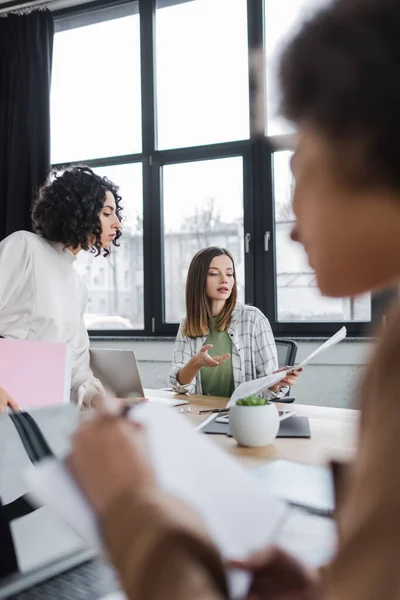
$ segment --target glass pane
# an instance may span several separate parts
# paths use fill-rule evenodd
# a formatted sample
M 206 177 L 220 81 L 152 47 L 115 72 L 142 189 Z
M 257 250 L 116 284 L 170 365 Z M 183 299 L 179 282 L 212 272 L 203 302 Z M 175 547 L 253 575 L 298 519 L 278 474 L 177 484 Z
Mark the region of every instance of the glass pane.
M 135 14 L 129 16 L 55 33 L 54 44 L 51 96 L 51 160 L 53 164 L 136 153 L 141 152 L 141 104 L 139 15 Z
M 265 20 L 264 24 L 265 32 L 266 62 L 266 80 L 267 92 L 266 96 L 267 108 L 267 135 L 275 135 L 291 133 L 293 129 L 287 121 L 279 116 L 279 106 L 280 98 L 277 74 L 281 52 L 286 43 L 294 36 L 300 26 L 314 13 L 321 8 L 329 4 L 332 0 L 265 0 Z
M 281 322 L 296 322 L 300 321 L 323 322 L 347 321 L 352 322 L 369 322 L 371 318 L 371 299 L 370 294 L 355 298 L 340 299 L 324 297 L 320 294 L 314 273 L 308 264 L 305 252 L 300 244 L 291 241 L 290 234 L 294 221 L 294 217 L 291 207 L 291 199 L 294 182 L 290 169 L 290 158 L 293 153 L 288 150 L 274 153 L 273 160 L 274 185 L 275 237 L 276 266 L 277 278 L 277 320 Z
M 88 329 L 115 330 L 144 329 L 143 284 L 143 212 L 142 189 L 142 164 L 127 164 L 94 169 L 99 175 L 106 176 L 119 186 L 124 210 L 123 232 L 119 248 L 113 247 L 112 255 L 106 258 L 94 256 L 88 252 L 80 252 L 75 264 L 88 286 L 88 303 L 85 322 Z
M 163 0 L 158 0 L 156 18 L 156 61 L 158 128 L 158 148 L 162 149 L 201 145 L 249 138 L 249 96 L 246 0 L 196 0 L 163 7 Z
M 167 165 L 163 169 L 163 212 L 164 234 L 164 266 L 165 322 L 179 322 L 185 316 L 185 288 L 187 272 L 191 260 L 196 252 L 204 247 L 214 245 L 227 248 L 234 257 L 237 275 L 239 301 L 244 302 L 244 246 L 243 223 L 243 170 L 242 157 L 222 159 Z

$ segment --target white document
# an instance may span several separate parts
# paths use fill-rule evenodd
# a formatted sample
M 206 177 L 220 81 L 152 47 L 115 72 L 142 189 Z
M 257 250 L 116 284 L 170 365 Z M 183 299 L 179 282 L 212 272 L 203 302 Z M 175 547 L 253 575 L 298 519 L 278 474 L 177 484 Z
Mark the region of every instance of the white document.
M 334 526 L 329 520 L 311 516 L 292 509 L 284 502 L 270 495 L 253 475 L 245 471 L 236 460 L 203 435 L 198 433 L 185 417 L 158 403 L 137 405 L 131 412 L 131 416 L 146 426 L 149 447 L 153 464 L 159 484 L 166 491 L 182 499 L 199 513 L 210 536 L 219 548 L 224 559 L 242 558 L 273 543 L 279 545 L 302 558 L 309 564 L 319 564 L 333 552 L 335 543 Z M 33 499 L 46 504 L 89 544 L 96 549 L 102 550 L 102 541 L 95 515 L 63 462 L 49 459 L 35 467 L 31 466 L 26 475 Z M 249 574 L 235 572 L 227 573 L 233 599 L 243 597 L 249 587 Z
M 328 563 L 333 557 L 337 548 L 337 534 L 335 522 L 331 519 L 315 515 L 309 514 L 307 512 L 295 509 L 291 509 L 288 516 L 278 534 L 275 543 L 280 547 L 296 557 L 301 562 L 311 568 L 316 568 Z
M 261 378 L 245 382 L 241 384 L 236 388 L 227 404 L 228 408 L 235 404 L 238 400 L 249 396 L 262 394 L 262 393 L 278 383 L 283 379 L 289 371 L 290 370 L 280 371 Z
M 346 337 L 347 333 L 346 327 L 344 326 L 335 334 L 320 346 L 300 363 L 290 369 L 290 371 L 297 370 L 304 367 L 312 361 L 317 355 L 331 347 L 332 347 L 341 341 Z
M 304 367 L 312 361 L 317 355 L 340 342 L 346 337 L 347 333 L 346 327 L 342 327 L 340 330 L 308 356 L 301 362 L 294 366 L 289 368 L 258 379 L 242 383 L 235 389 L 227 405 L 229 407 L 236 403 L 240 399 L 253 395 L 259 395 L 278 383 L 289 373 Z
M 167 406 L 174 407 L 184 405 L 186 405 L 190 402 L 187 400 L 185 400 L 173 398 L 159 397 L 153 396 L 149 396 L 148 398 L 148 402 L 152 403 L 157 402 L 163 404 Z
M 210 536 L 219 548 L 225 559 L 246 557 L 249 553 L 262 549 L 273 541 L 289 510 L 285 503 L 275 498 L 262 488 L 254 477 L 243 469 L 235 459 L 231 457 L 205 436 L 198 433 L 185 417 L 158 403 L 147 403 L 136 406 L 131 413 L 137 421 L 144 423 L 146 427 L 149 447 L 155 472 L 161 488 L 184 501 L 199 513 Z M 97 549 L 101 549 L 102 543 L 95 517 L 64 463 L 50 459 L 27 471 L 27 478 L 33 497 L 49 506 L 61 517 L 89 544 Z M 245 574 L 239 581 L 234 577 L 235 595 L 243 594 L 249 579 Z

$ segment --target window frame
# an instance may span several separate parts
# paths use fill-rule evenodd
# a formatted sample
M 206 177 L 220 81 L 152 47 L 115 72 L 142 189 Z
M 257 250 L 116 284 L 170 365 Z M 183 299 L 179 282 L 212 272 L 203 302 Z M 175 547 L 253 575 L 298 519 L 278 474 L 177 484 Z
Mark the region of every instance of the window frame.
M 70 164 L 86 164 L 92 167 L 104 167 L 142 162 L 143 176 L 143 263 L 144 277 L 143 286 L 144 328 L 139 330 L 89 330 L 90 338 L 97 339 L 167 336 L 175 336 L 179 324 L 164 322 L 164 279 L 162 208 L 162 169 L 164 165 L 241 156 L 243 161 L 244 233 L 250 235 L 250 249 L 245 254 L 245 301 L 258 307 L 268 318 L 275 335 L 290 337 L 327 337 L 344 325 L 348 328 L 348 336 L 363 337 L 371 327 L 371 323 L 313 322 L 279 322 L 276 317 L 277 303 L 277 283 L 275 270 L 274 213 L 272 159 L 275 151 L 293 149 L 293 135 L 266 136 L 266 91 L 264 23 L 264 0 L 247 0 L 250 110 L 250 139 L 184 148 L 158 150 L 156 146 L 157 116 L 156 109 L 155 42 L 156 0 L 134 0 L 100 1 L 54 12 L 56 31 L 127 14 L 134 14 L 137 5 L 140 21 L 140 47 L 142 130 L 142 149 L 140 153 L 91 159 L 87 157 Z M 372 298 L 372 324 L 382 317 L 383 304 L 380 298 Z M 261 47 L 264 58 L 264 70 L 261 76 L 252 59 Z M 264 246 L 265 231 L 272 233 L 268 252 Z M 165 6 L 194 0 L 162 0 Z M 264 102 L 260 111 L 260 93 Z M 260 122 L 264 129 L 260 133 Z
M 244 231 L 252 236 L 253 214 L 251 192 L 251 158 L 250 153 L 251 145 L 249 140 L 237 142 L 231 142 L 204 147 L 159 151 L 155 152 L 153 162 L 153 188 L 159 201 L 157 205 L 157 214 L 153 216 L 153 246 L 155 253 L 160 259 L 160 273 L 154 282 L 154 315 L 152 323 L 152 333 L 159 335 L 176 335 L 178 324 L 165 321 L 164 316 L 165 299 L 164 294 L 164 259 L 163 255 L 164 245 L 162 217 L 162 170 L 164 166 L 172 164 L 182 164 L 186 162 L 204 161 L 235 157 L 243 157 L 243 177 Z M 254 256 L 252 252 L 245 252 L 245 303 L 254 303 L 253 282 Z

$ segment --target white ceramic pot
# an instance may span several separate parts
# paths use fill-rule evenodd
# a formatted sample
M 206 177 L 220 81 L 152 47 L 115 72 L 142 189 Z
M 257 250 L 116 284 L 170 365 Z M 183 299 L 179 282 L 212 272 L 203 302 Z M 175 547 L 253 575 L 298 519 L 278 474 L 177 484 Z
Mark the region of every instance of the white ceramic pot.
M 235 404 L 230 408 L 229 415 L 229 424 L 232 435 L 239 445 L 250 447 L 259 447 L 268 445 L 275 439 L 279 429 L 280 423 L 278 410 L 275 404 L 272 403 L 260 406 L 239 406 Z

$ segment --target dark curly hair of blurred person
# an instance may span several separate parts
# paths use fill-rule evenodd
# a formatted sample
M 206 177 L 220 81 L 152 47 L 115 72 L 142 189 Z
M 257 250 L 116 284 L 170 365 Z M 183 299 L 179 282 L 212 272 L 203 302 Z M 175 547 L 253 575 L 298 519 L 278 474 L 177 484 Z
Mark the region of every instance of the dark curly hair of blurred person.
M 400 5 L 398 0 L 334 0 L 329 6 L 321 10 L 303 25 L 282 54 L 280 65 L 281 106 L 283 114 L 294 123 L 310 126 L 330 142 L 339 175 L 355 185 L 384 185 L 400 190 L 399 146 L 400 130 Z
M 89 250 L 97 255 L 102 254 L 107 257 L 111 251 L 101 246 L 101 230 L 100 213 L 103 207 L 107 191 L 112 193 L 115 200 L 117 217 L 121 221 L 122 215 L 121 197 L 118 193 L 118 187 L 106 177 L 102 177 L 94 173 L 88 166 L 73 166 L 61 171 L 51 173 L 49 179 L 41 188 L 37 199 L 34 203 L 32 209 L 32 220 L 34 231 L 47 240 L 60 243 L 67 247 L 76 248 L 80 247 L 84 250 Z M 118 240 L 122 233 L 118 230 L 112 243 L 119 247 Z M 94 243 L 89 243 L 90 237 L 94 237 Z

